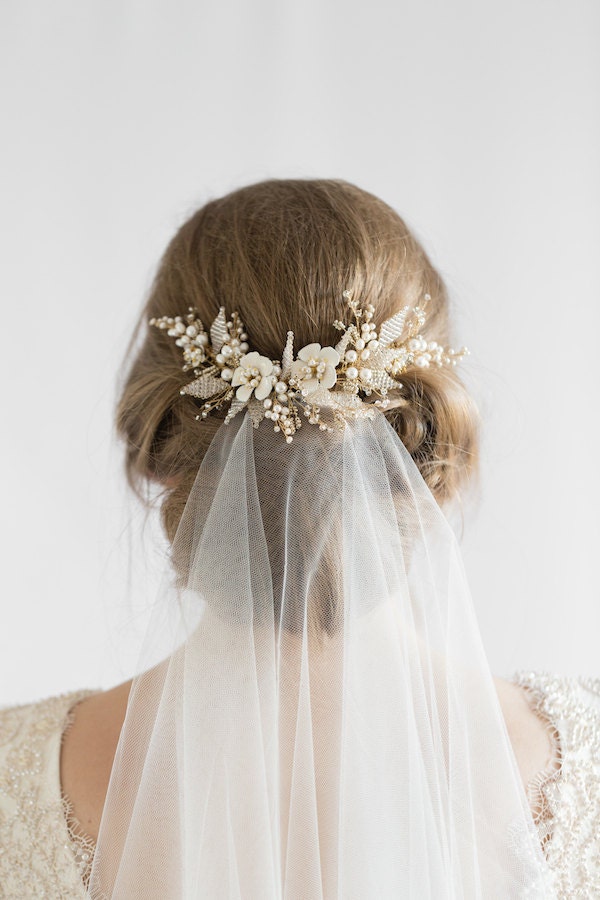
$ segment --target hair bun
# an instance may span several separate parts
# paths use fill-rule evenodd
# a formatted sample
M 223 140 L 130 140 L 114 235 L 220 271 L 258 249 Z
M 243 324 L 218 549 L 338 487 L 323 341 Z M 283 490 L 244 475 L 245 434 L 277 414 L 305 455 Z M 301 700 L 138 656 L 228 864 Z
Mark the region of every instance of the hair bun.
M 236 309 L 251 334 L 253 350 L 270 359 L 278 359 L 288 331 L 293 330 L 298 348 L 315 342 L 332 347 L 339 336 L 333 323 L 346 313 L 345 289 L 374 308 L 374 322 L 383 323 L 429 294 L 424 339 L 448 344 L 448 305 L 445 285 L 417 240 L 397 213 L 380 199 L 346 182 L 327 180 L 271 180 L 237 190 L 200 208 L 179 228 L 163 254 L 138 326 L 142 338 L 125 378 L 117 411 L 117 428 L 126 445 L 126 466 L 130 484 L 143 496 L 149 479 L 165 485 L 162 512 L 167 535 L 172 538 L 199 466 L 226 412 L 216 411 L 200 422 L 190 412 L 191 397 L 178 394 L 182 384 L 180 348 L 147 324 L 150 319 L 177 315 L 191 306 L 203 322 L 213 322 L 221 306 Z M 454 495 L 477 462 L 478 416 L 474 405 L 453 368 L 431 366 L 402 372 L 402 392 L 389 391 L 390 405 L 383 411 L 411 454 L 430 488 L 441 503 Z

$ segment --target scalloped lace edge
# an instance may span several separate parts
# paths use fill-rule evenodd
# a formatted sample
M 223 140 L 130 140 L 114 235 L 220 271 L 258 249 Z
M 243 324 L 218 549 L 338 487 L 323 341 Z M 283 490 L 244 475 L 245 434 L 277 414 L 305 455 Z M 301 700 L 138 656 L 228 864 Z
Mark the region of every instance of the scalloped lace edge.
M 562 776 L 562 769 L 564 757 L 560 733 L 556 724 L 544 707 L 546 695 L 539 687 L 529 684 L 522 676 L 518 676 L 515 681 L 524 691 L 530 707 L 544 726 L 549 740 L 550 750 L 549 758 L 543 768 L 527 782 L 525 787 L 526 795 L 540 839 L 542 848 L 545 852 L 552 837 L 553 824 L 555 817 L 552 800 L 549 794 L 549 787 L 559 781 Z
M 95 841 L 84 829 L 75 814 L 72 802 L 60 785 L 60 790 L 63 813 L 66 828 L 73 852 L 75 863 L 79 871 L 84 887 L 88 888 L 96 845 Z M 89 694 L 85 694 L 74 702 L 66 712 L 60 739 L 61 748 L 67 734 L 75 722 L 75 710 L 78 705 Z

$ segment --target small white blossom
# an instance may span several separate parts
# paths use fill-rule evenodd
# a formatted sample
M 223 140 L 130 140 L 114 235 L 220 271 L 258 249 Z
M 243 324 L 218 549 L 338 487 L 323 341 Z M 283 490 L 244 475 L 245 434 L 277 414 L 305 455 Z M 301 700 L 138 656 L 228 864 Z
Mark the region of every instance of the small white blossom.
M 298 359 L 291 364 L 291 373 L 297 381 L 301 381 L 302 392 L 311 393 L 320 388 L 331 389 L 337 381 L 337 377 L 335 369 L 340 359 L 340 354 L 332 347 L 323 347 L 318 343 L 312 343 L 299 350 Z
M 254 390 L 255 397 L 259 400 L 264 400 L 271 391 L 273 385 L 277 378 L 273 373 L 274 366 L 272 361 L 253 350 L 241 357 L 239 366 L 235 369 L 231 383 L 232 387 L 237 387 L 236 396 L 241 401 L 248 401 Z

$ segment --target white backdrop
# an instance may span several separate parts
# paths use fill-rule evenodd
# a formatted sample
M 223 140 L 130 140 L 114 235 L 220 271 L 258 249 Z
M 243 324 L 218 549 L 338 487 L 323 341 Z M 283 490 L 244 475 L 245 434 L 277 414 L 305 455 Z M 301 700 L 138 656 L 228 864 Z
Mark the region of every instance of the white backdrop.
M 344 177 L 382 196 L 407 219 L 446 278 L 457 310 L 457 338 L 473 349 L 466 370 L 484 410 L 485 439 L 480 509 L 469 512 L 464 543 L 466 561 L 492 666 L 499 675 L 520 667 L 599 675 L 600 593 L 596 575 L 600 500 L 598 404 L 598 249 L 600 245 L 600 6 L 596 0 L 503 0 L 499 2 L 272 0 L 212 4 L 179 0 L 4 0 L 0 8 L 0 53 L 3 136 L 1 145 L 2 459 L 2 595 L 0 649 L 0 704 L 23 701 L 78 687 L 107 687 L 130 676 L 134 659 L 121 645 L 127 633 L 133 646 L 158 560 L 142 550 L 144 515 L 126 499 L 111 431 L 116 372 L 159 254 L 175 229 L 196 205 L 235 186 L 266 177 Z

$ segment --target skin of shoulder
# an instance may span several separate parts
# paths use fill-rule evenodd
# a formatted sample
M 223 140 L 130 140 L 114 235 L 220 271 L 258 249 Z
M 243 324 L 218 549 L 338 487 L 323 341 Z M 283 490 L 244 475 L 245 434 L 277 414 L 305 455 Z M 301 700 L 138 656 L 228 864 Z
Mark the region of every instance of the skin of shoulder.
M 117 744 L 125 716 L 132 681 L 128 680 L 109 690 L 96 693 L 79 702 L 75 708 L 73 724 L 64 737 L 61 753 L 60 770 L 62 789 L 71 802 L 74 814 L 85 833 L 96 840 Z M 494 677 L 494 682 L 523 783 L 525 787 L 534 776 L 547 767 L 551 756 L 551 744 L 546 725 L 532 709 L 528 701 L 525 689 L 503 678 Z
M 60 776 L 62 789 L 72 805 L 74 815 L 85 833 L 96 840 L 114 758 L 127 707 L 127 703 L 132 682 L 128 680 L 110 689 L 93 694 L 79 702 L 74 709 L 74 722 L 64 735 L 60 760 Z
M 551 737 L 548 730 L 548 726 L 531 707 L 526 689 L 510 681 L 494 676 L 494 681 L 510 739 L 524 786 L 526 787 L 541 771 L 547 770 L 552 761 L 553 749 Z

